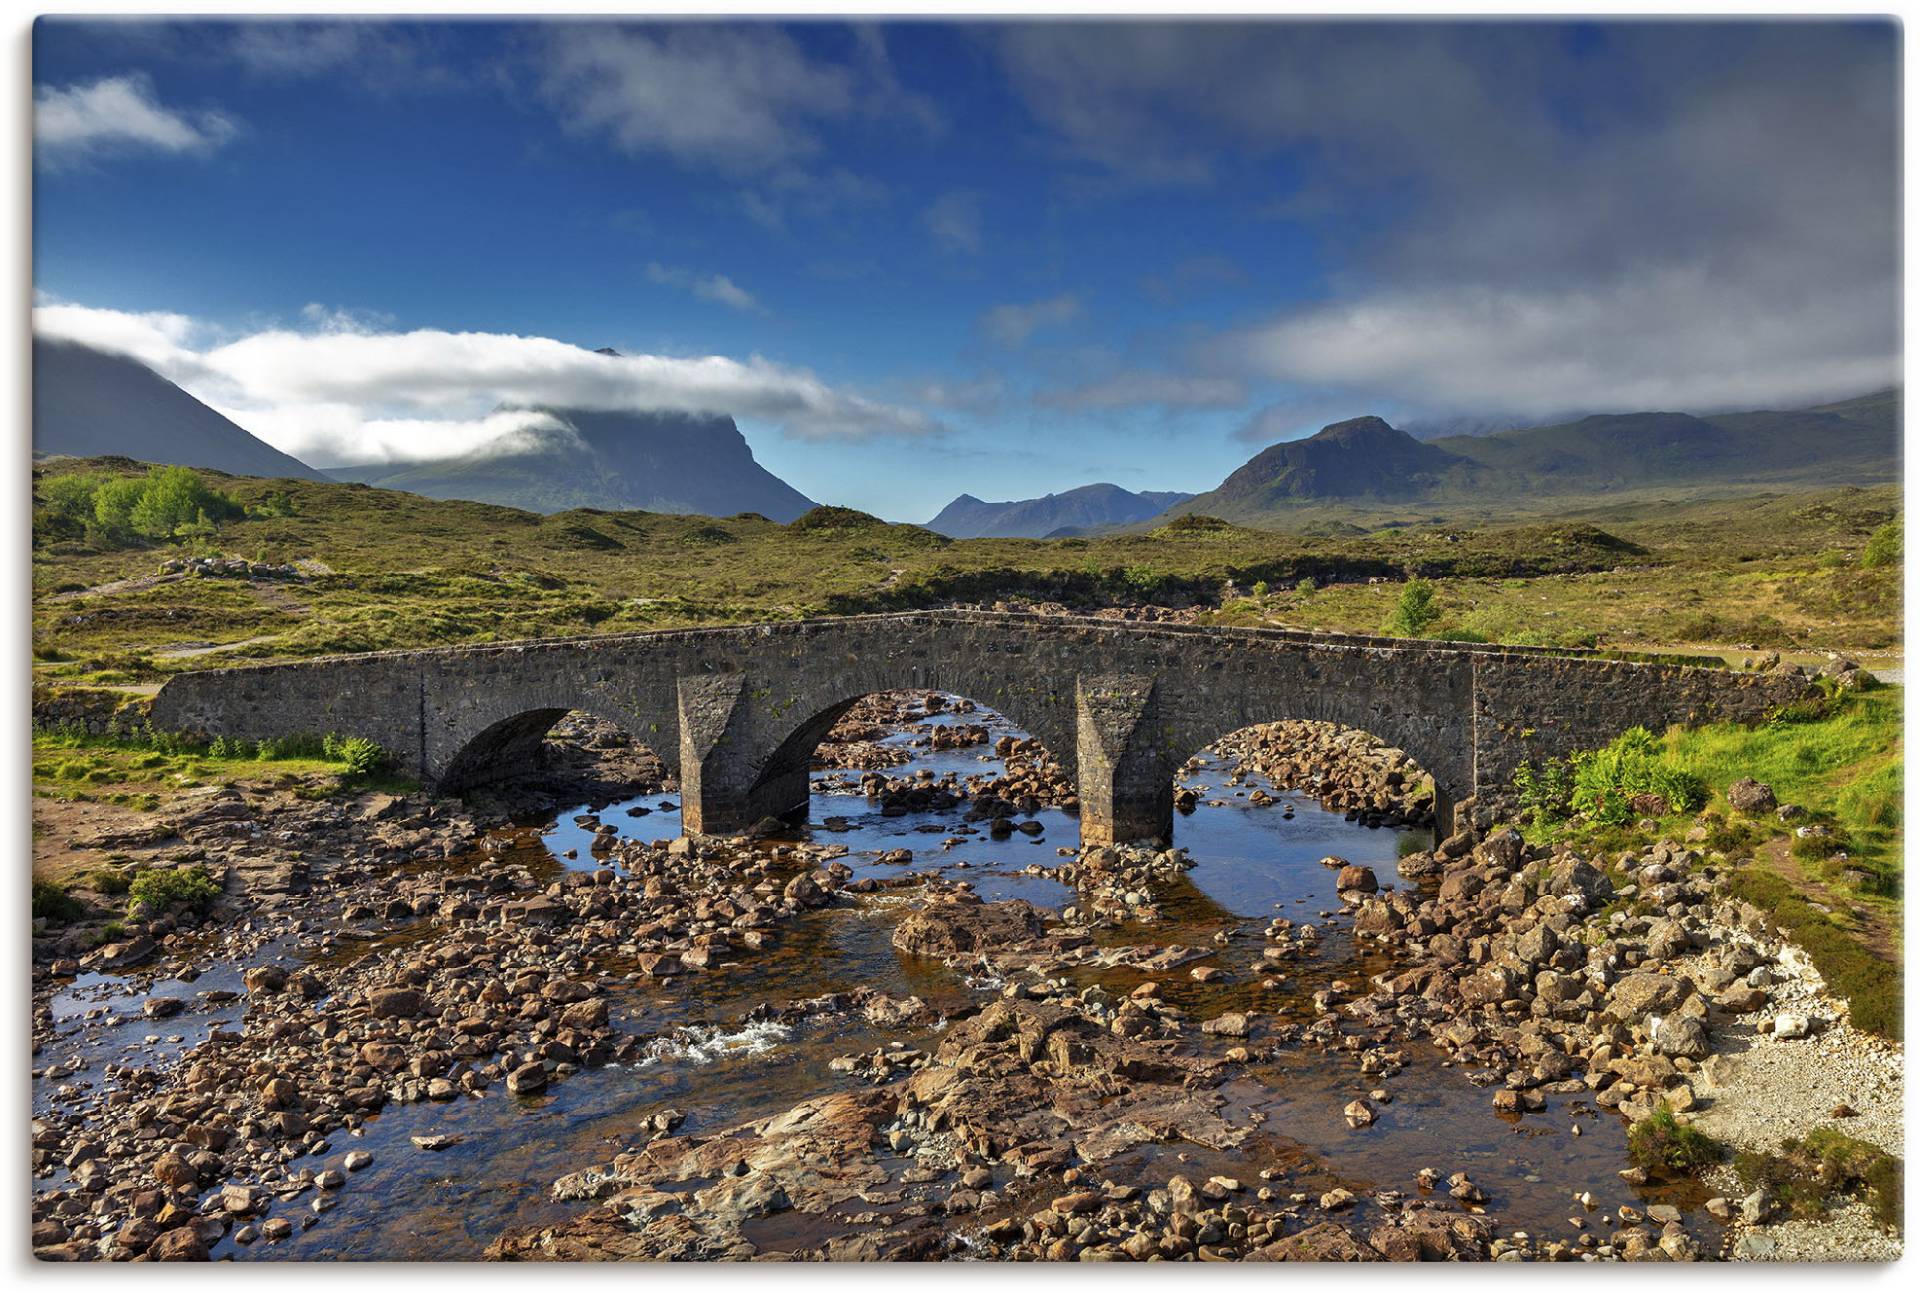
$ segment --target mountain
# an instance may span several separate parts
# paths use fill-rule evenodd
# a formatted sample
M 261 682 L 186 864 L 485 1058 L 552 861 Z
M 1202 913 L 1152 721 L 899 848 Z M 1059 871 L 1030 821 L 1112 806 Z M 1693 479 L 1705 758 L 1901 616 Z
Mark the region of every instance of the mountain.
M 1211 490 L 1173 508 L 1174 514 L 1202 514 L 1247 524 L 1273 523 L 1303 509 L 1379 510 L 1411 505 L 1427 511 L 1497 509 L 1512 512 L 1577 502 L 1602 503 L 1633 493 L 1751 492 L 1757 489 L 1869 484 L 1899 479 L 1901 391 L 1892 389 L 1837 403 L 1799 410 L 1768 410 L 1700 416 L 1670 412 L 1593 415 L 1564 423 L 1421 441 L 1372 416 L 1334 424 L 1306 439 L 1269 446 Z
M 262 441 L 135 359 L 102 351 L 74 342 L 35 337 L 33 343 L 33 447 L 35 454 L 83 457 L 115 455 L 148 462 L 211 468 L 245 476 L 323 480 L 328 477 Z
M 549 513 L 578 508 L 724 516 L 753 511 L 784 524 L 816 505 L 758 463 L 732 418 L 726 416 L 557 409 L 545 410 L 561 425 L 520 433 L 452 459 L 334 468 L 330 476 L 443 499 L 463 499 Z
M 1079 532 L 1146 520 L 1193 495 L 1167 491 L 1132 492 L 1110 483 L 1096 483 L 1040 498 L 993 503 L 963 493 L 947 505 L 925 527 L 953 538 L 1061 536 L 1059 531 Z
M 1467 482 L 1479 472 L 1472 460 L 1417 440 L 1377 417 L 1366 416 L 1330 425 L 1309 438 L 1271 445 L 1230 475 L 1214 490 L 1179 507 L 1181 513 L 1202 513 L 1233 520 L 1282 508 L 1294 503 L 1325 500 L 1410 500 L 1422 498 L 1450 485 Z

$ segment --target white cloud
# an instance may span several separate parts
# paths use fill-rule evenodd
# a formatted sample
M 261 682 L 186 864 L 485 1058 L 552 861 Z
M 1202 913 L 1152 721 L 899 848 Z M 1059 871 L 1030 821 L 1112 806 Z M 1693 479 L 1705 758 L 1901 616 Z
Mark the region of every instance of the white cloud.
M 994 307 L 981 315 L 980 324 L 987 335 L 1004 346 L 1017 347 L 1024 345 L 1034 332 L 1045 328 L 1062 326 L 1078 318 L 1082 311 L 1081 303 L 1075 295 L 1069 293 L 1024 304 L 1011 303 Z
M 725 414 L 771 422 L 796 438 L 823 439 L 926 435 L 943 429 L 924 413 L 830 386 L 809 372 L 755 356 L 742 360 L 721 356 L 604 355 L 550 338 L 489 333 L 330 327 L 272 328 L 231 337 L 176 314 L 140 314 L 47 302 L 34 309 L 35 332 L 133 355 L 274 445 L 316 465 L 433 457 L 477 447 L 507 434 L 541 429 L 543 424 L 515 409 L 568 408 Z
M 189 343 L 201 330 L 190 316 L 167 312 L 133 312 L 92 308 L 40 298 L 36 300 L 32 318 L 36 334 L 81 341 L 102 350 L 129 355 L 163 372 L 188 368 L 197 358 Z
M 922 212 L 921 222 L 937 245 L 948 252 L 978 255 L 982 249 L 981 206 L 978 194 L 966 191 L 953 191 L 941 195 Z
M 650 281 L 689 292 L 695 296 L 743 312 L 764 314 L 768 312 L 757 298 L 722 274 L 698 274 L 686 269 L 650 263 L 645 271 Z
M 848 114 L 854 106 L 854 80 L 847 68 L 811 59 L 790 36 L 772 26 L 749 24 L 727 27 L 668 23 L 642 29 L 598 23 L 559 25 L 548 42 L 542 88 L 567 127 L 585 133 L 605 133 L 630 155 L 664 154 L 690 165 L 741 175 L 762 172 L 820 151 L 816 123 Z
M 1227 377 L 1146 372 L 1130 372 L 1075 387 L 1041 392 L 1034 401 L 1042 406 L 1085 410 L 1153 406 L 1168 408 L 1219 408 L 1240 406 L 1248 396 L 1241 381 Z
M 177 154 L 205 154 L 231 140 L 238 126 L 220 112 L 176 110 L 159 103 L 149 79 L 141 75 L 124 75 L 63 87 L 37 86 L 34 94 L 34 129 L 36 155 L 41 161 L 56 164 L 85 160 L 104 153 L 126 151 L 154 151 Z
M 1391 394 L 1429 409 L 1549 414 L 1572 408 L 1600 411 L 1689 410 L 1794 406 L 1892 384 L 1901 379 L 1901 359 L 1885 321 L 1862 294 L 1830 292 L 1803 297 L 1791 311 L 1771 307 L 1768 286 L 1703 282 L 1704 270 L 1630 274 L 1605 285 L 1528 290 L 1461 287 L 1370 294 L 1356 301 L 1309 307 L 1233 336 L 1226 343 L 1266 378 Z

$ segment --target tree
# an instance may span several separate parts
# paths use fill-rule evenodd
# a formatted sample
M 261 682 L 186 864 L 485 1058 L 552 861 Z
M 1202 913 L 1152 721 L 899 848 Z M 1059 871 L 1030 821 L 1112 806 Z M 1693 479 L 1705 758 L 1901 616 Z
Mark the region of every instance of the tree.
M 112 533 L 123 533 L 134 528 L 132 516 L 144 493 L 146 481 L 128 476 L 107 480 L 96 489 L 93 496 L 95 517 L 100 526 Z
M 1383 626 L 1383 632 L 1390 636 L 1413 638 L 1423 636 L 1425 632 L 1440 616 L 1440 611 L 1433 603 L 1436 588 L 1427 580 L 1415 578 L 1407 581 L 1395 606 Z
M 97 479 L 81 475 L 59 475 L 43 479 L 40 486 L 42 504 L 50 513 L 64 518 L 84 521 L 94 519 L 94 496 L 98 483 Z

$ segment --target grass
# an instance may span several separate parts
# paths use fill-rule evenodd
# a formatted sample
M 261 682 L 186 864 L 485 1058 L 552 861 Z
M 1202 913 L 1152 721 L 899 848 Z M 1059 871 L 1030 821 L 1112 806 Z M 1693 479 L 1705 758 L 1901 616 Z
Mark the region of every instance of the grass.
M 1675 763 L 1705 780 L 1720 799 L 1731 782 L 1745 776 L 1770 784 L 1780 802 L 1802 805 L 1816 818 L 1834 822 L 1851 842 L 1851 865 L 1888 879 L 1887 888 L 1896 892 L 1901 869 L 1904 688 L 1886 687 L 1837 698 L 1808 721 L 1782 719 L 1752 728 L 1727 724 L 1669 731 L 1663 741 Z
M 719 518 L 578 510 L 549 516 L 352 485 L 260 480 L 201 473 L 245 510 L 191 540 L 202 548 L 278 564 L 318 561 L 307 580 L 263 584 L 210 576 L 154 580 L 160 561 L 187 549 L 165 541 L 129 549 L 91 540 L 38 499 L 34 533 L 34 644 L 42 677 L 123 683 L 133 658 L 142 678 L 256 658 L 781 619 L 1025 598 L 1086 607 L 1147 602 L 1200 608 L 1217 621 L 1376 632 L 1411 576 L 1433 581 L 1436 633 L 1542 645 L 1707 643 L 1717 645 L 1878 647 L 1899 641 L 1899 563 L 1862 568 L 1859 554 L 1899 508 L 1893 487 L 1593 509 L 1566 519 L 1460 525 L 1425 516 L 1374 528 L 1344 522 L 1291 533 L 1185 522 L 1142 533 L 1050 540 L 950 540 L 916 526 L 888 524 L 846 509 L 825 509 L 786 526 L 753 516 Z M 144 469 L 121 458 L 44 466 L 39 473 L 141 476 Z M 267 638 L 239 653 L 175 657 L 158 648 L 189 642 L 234 643 Z
M 202 786 L 266 782 L 314 797 L 364 788 L 407 790 L 413 783 L 386 771 L 383 752 L 366 740 L 316 737 L 255 745 L 243 742 L 204 744 L 139 731 L 122 736 L 91 735 L 72 729 L 38 730 L 34 736 L 33 778 L 36 795 L 63 801 L 99 801 L 150 811 L 166 792 Z
M 1855 1197 L 1866 1201 L 1879 1225 L 1895 1231 L 1903 1230 L 1903 1161 L 1872 1144 L 1846 1134 L 1835 1127 L 1821 1125 L 1800 1139 L 1786 1141 L 1777 1152 L 1744 1151 L 1735 1156 L 1734 1167 L 1746 1189 L 1764 1189 L 1776 1204 L 1798 1219 L 1816 1219 L 1825 1214 L 1834 1198 Z

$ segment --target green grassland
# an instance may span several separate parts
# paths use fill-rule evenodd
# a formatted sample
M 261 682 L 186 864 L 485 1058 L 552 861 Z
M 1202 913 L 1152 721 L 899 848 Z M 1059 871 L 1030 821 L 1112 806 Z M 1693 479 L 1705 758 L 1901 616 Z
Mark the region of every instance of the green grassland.
M 37 465 L 34 541 L 34 642 L 44 678 L 107 674 L 134 685 L 174 669 L 339 652 L 713 624 L 1029 599 L 1086 608 L 1144 603 L 1197 608 L 1218 621 L 1376 632 L 1406 576 L 1438 581 L 1439 632 L 1521 643 L 1624 646 L 1689 643 L 1767 648 L 1875 648 L 1899 643 L 1899 564 L 1866 568 L 1859 557 L 1871 534 L 1898 512 L 1892 487 L 1595 510 L 1555 522 L 1483 527 L 1411 523 L 1370 530 L 1338 522 L 1299 532 L 1258 531 L 1192 517 L 1143 534 L 1048 540 L 957 540 L 830 507 L 783 526 L 750 514 L 728 518 L 578 511 L 545 516 L 482 504 L 435 500 L 359 485 L 257 480 L 200 472 L 237 510 L 168 539 L 106 535 L 47 506 L 45 484 L 58 476 L 138 476 L 144 469 L 119 459 Z M 157 575 L 163 559 L 198 552 L 305 566 L 299 582 Z M 182 656 L 164 648 L 238 643 L 243 649 Z

